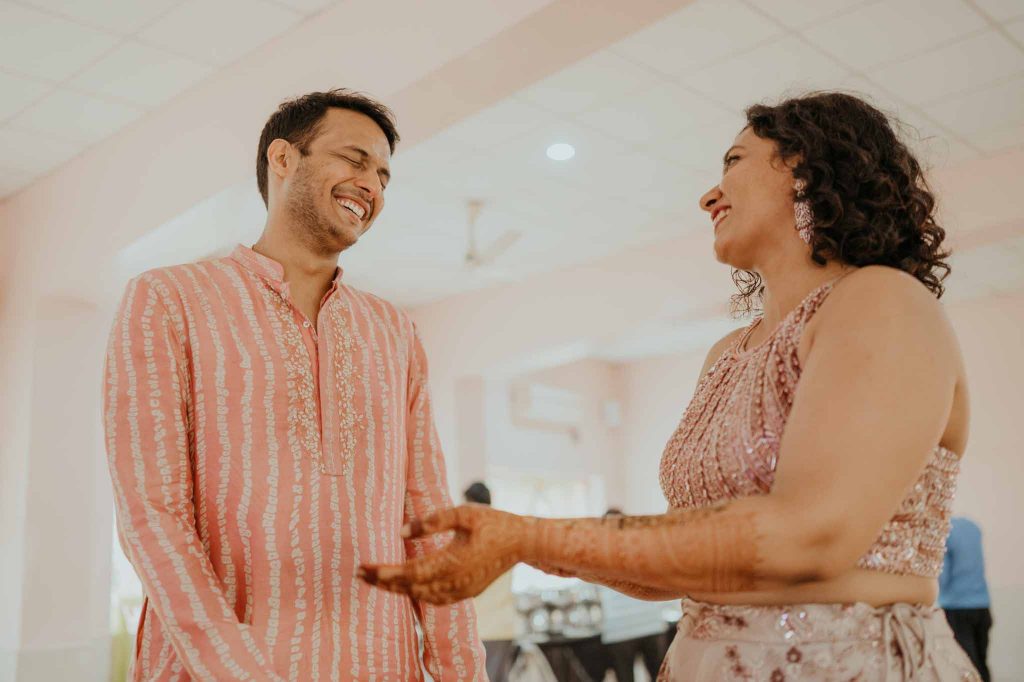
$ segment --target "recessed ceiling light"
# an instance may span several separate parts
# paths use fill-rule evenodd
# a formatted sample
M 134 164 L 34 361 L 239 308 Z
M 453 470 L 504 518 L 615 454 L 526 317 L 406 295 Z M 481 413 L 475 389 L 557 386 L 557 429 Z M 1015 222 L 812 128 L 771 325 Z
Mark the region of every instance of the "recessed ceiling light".
M 546 151 L 547 156 L 552 160 L 561 161 L 571 159 L 575 154 L 575 149 L 571 144 L 565 143 L 556 143 L 549 146 Z

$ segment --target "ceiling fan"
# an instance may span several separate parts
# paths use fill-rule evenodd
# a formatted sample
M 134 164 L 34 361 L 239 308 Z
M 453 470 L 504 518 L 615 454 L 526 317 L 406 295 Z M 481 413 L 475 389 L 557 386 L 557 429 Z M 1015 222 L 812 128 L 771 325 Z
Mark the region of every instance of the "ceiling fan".
M 478 244 L 476 227 L 478 218 L 484 204 L 483 200 L 473 199 L 467 202 L 468 217 L 467 228 L 468 232 L 467 249 L 463 260 L 468 268 L 475 271 L 487 270 L 489 274 L 502 275 L 499 271 L 491 269 L 490 265 L 516 243 L 522 236 L 522 232 L 518 230 L 507 230 L 485 248 L 481 249 Z

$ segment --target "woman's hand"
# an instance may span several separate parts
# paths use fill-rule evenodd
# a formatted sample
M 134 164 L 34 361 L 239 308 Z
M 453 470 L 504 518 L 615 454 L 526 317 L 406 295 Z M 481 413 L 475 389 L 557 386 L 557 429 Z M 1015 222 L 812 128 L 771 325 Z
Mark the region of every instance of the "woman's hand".
M 413 539 L 447 531 L 455 531 L 454 540 L 441 550 L 401 565 L 362 565 L 357 575 L 366 582 L 389 591 L 405 594 L 415 599 L 441 605 L 448 604 L 478 595 L 491 583 L 525 558 L 533 519 L 495 510 L 484 505 L 465 505 L 436 513 L 421 520 L 415 520 L 402 529 L 403 537 Z

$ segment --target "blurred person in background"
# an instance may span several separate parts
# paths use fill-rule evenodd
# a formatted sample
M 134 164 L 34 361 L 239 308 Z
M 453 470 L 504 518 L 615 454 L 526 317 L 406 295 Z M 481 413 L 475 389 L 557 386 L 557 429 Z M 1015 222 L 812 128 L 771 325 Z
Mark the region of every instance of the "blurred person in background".
M 512 590 L 512 571 L 508 570 L 473 599 L 477 617 L 478 633 L 486 652 L 486 669 L 491 682 L 505 682 L 518 654 L 517 637 L 522 634 L 521 619 L 517 610 L 515 596 Z M 471 484 L 464 492 L 464 499 L 466 503 L 488 506 L 492 504 L 491 492 L 485 483 L 478 481 Z
M 939 579 L 939 602 L 958 642 L 974 664 L 985 682 L 991 679 L 987 664 L 987 653 L 990 629 L 993 623 L 990 608 L 990 598 L 985 575 L 981 530 L 973 521 L 962 517 L 954 517 L 951 521 L 951 528 L 947 541 L 943 569 Z
M 602 626 L 601 641 L 605 645 L 617 682 L 633 682 L 635 662 L 638 656 L 642 657 L 643 663 L 652 680 L 656 677 L 668 648 L 669 639 L 665 611 L 670 602 L 647 601 L 636 599 L 604 585 L 599 585 L 599 594 L 602 612 Z M 604 515 L 605 520 L 624 516 L 621 510 L 612 507 Z

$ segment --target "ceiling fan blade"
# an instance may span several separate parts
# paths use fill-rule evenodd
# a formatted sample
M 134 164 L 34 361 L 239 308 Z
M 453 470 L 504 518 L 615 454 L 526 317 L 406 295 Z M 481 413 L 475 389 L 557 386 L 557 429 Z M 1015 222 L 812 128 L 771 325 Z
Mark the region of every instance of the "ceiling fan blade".
M 490 263 L 499 257 L 516 243 L 523 235 L 522 231 L 514 230 L 508 230 L 500 236 L 479 255 L 478 262 L 482 264 Z

